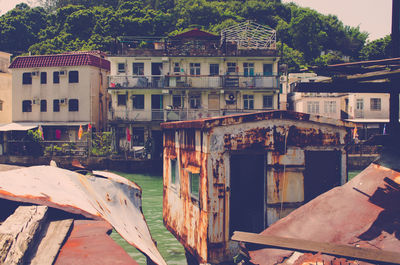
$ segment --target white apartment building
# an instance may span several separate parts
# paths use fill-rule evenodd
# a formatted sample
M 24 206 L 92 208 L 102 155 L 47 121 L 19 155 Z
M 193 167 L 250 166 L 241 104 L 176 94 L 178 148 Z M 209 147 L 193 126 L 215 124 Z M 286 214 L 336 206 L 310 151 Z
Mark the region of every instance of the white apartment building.
M 107 108 L 107 78 L 110 68 L 110 64 L 100 52 L 74 52 L 63 54 L 16 57 L 9 67 L 12 71 L 12 110 L 13 122 L 22 126 L 26 129 L 42 126 L 45 140 L 57 140 L 76 141 L 78 137 L 78 130 L 81 125 L 86 129 L 90 123 L 94 130 L 102 130 L 106 128 Z
M 280 86 L 278 72 L 278 53 L 275 46 L 275 31 L 261 26 L 257 28 L 254 23 L 250 23 L 246 30 L 237 29 L 237 35 L 229 31 L 218 36 L 196 29 L 168 38 L 120 38 L 119 50 L 108 57 L 111 63 L 111 70 L 108 91 L 111 95 L 111 103 L 109 107 L 109 123 L 116 136 L 116 149 L 130 151 L 145 146 L 150 138 L 155 149 L 162 146 L 162 138 L 160 126 L 161 122 L 189 120 L 219 116 L 237 113 L 250 112 L 278 108 L 278 96 Z M 253 43 L 245 43 L 238 37 L 261 29 L 265 36 L 263 40 L 258 40 Z M 155 154 L 160 154 L 162 150 L 153 150 Z M 127 137 L 127 133 L 132 134 L 131 138 Z

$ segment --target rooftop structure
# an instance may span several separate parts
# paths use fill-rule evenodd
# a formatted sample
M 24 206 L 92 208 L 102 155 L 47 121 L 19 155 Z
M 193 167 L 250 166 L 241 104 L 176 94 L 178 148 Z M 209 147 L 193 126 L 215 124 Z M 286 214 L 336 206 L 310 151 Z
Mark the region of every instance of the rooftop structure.
M 194 258 L 199 263 L 219 263 L 232 260 L 238 253 L 238 244 L 229 240 L 234 231 L 260 232 L 304 203 L 310 201 L 320 194 L 334 187 L 345 183 L 347 179 L 347 157 L 345 147 L 350 137 L 349 123 L 308 114 L 276 110 L 269 111 L 177 122 L 163 123 L 164 149 L 163 162 L 164 166 L 163 179 L 164 190 L 163 209 L 163 218 L 165 226 L 184 246 L 189 256 Z

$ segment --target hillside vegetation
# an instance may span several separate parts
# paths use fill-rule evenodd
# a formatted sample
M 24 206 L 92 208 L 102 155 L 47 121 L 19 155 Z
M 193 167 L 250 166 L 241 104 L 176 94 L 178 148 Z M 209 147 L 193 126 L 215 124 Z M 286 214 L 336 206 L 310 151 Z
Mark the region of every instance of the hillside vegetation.
M 346 26 L 334 15 L 323 15 L 309 8 L 302 8 L 294 4 L 284 4 L 276 0 L 263 0 L 237 1 L 233 0 L 219 1 L 193 0 L 146 0 L 142 1 L 124 0 L 40 0 L 40 6 L 32 8 L 25 4 L 20 4 L 0 17 L 0 51 L 5 51 L 15 55 L 28 53 L 35 54 L 47 54 L 81 50 L 101 50 L 105 52 L 111 52 L 117 36 L 165 36 L 177 34 L 191 28 L 197 28 L 217 34 L 224 28 L 249 19 L 277 30 L 278 45 L 283 62 L 289 64 L 289 71 L 296 71 L 308 65 L 321 65 L 341 62 L 344 54 L 351 60 L 389 58 L 390 36 L 371 42 L 367 42 L 368 33 L 362 32 L 357 28 Z

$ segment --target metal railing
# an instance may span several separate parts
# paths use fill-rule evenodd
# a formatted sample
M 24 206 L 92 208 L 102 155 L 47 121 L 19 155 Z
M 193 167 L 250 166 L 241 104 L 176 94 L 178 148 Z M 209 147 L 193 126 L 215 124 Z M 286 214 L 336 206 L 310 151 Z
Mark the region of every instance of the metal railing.
M 271 109 L 253 109 L 249 110 L 245 109 L 226 109 L 216 110 L 194 109 L 186 109 L 156 110 L 154 109 L 150 111 L 124 110 L 126 111 L 110 111 L 108 117 L 110 121 L 117 121 L 121 120 L 132 121 L 158 121 L 162 122 L 171 121 L 182 121 L 199 119 L 204 118 L 216 117 L 230 115 L 235 114 L 250 113 L 254 112 L 270 110 Z
M 110 76 L 108 77 L 109 81 L 109 87 L 112 88 L 136 88 L 134 87 L 141 88 L 163 88 L 166 86 L 165 82 L 166 80 L 165 76 L 158 75 L 148 76 L 139 76 L 117 75 L 115 76 Z
M 9 140 L 4 143 L 7 145 L 6 150 L 8 155 L 33 155 L 32 150 L 35 150 L 36 155 L 55 156 L 88 156 L 88 141 L 78 141 L 74 142 L 68 141 L 43 141 L 39 143 L 34 142 L 30 141 L 18 140 Z
M 234 88 L 279 88 L 279 77 L 271 75 L 271 76 L 256 75 L 252 76 L 240 75 L 235 73 L 235 74 L 220 76 L 197 76 L 181 75 L 159 76 L 133 76 L 123 75 L 109 76 L 109 87 L 113 89 L 124 88 L 225 88 L 223 87 Z

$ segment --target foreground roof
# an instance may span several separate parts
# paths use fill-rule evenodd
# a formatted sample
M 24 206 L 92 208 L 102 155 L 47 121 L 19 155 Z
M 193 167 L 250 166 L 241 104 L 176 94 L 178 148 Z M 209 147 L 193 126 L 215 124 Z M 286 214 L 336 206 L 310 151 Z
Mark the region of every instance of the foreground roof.
M 290 111 L 276 110 L 271 111 L 255 112 L 254 113 L 240 114 L 230 115 L 221 117 L 217 117 L 194 120 L 174 122 L 164 123 L 161 124 L 161 128 L 166 129 L 194 128 L 203 129 L 209 129 L 214 127 L 232 125 L 244 123 L 264 120 L 279 119 L 285 119 L 297 121 L 306 121 L 343 127 L 353 127 L 351 123 L 340 120 L 332 119 L 320 116 L 297 112 Z
M 398 217 L 400 184 L 400 173 L 381 165 L 372 164 L 345 185 L 332 189 L 294 211 L 286 217 L 278 221 L 260 234 L 263 235 L 306 240 L 324 243 L 330 243 L 356 247 L 364 249 L 379 250 L 400 253 L 400 242 L 398 234 Z M 339 256 L 331 255 L 295 252 L 291 250 L 287 250 L 272 248 L 263 248 L 258 250 L 250 251 L 251 262 L 255 264 L 276 264 L 286 260 L 288 264 L 306 264 L 318 262 L 322 264 L 358 264 L 382 264 L 372 260 L 355 262 L 353 258 L 344 259 Z
M 50 67 L 76 66 L 92 66 L 100 68 L 105 70 L 110 71 L 110 62 L 107 60 L 98 56 L 96 56 L 94 52 L 75 52 L 73 53 L 59 54 L 47 55 L 25 56 L 21 56 L 14 59 L 9 68 L 13 69 L 16 68 L 27 68 Z
M 141 209 L 141 188 L 134 183 L 120 176 L 110 172 L 98 171 L 93 171 L 93 175 L 84 175 L 67 170 L 51 166 L 35 166 L 33 167 L 23 168 L 0 172 L 0 198 L 15 201 L 38 204 L 60 209 L 64 211 L 82 215 L 95 220 L 102 219 L 106 220 L 126 241 L 137 248 L 144 253 L 155 263 L 161 265 L 166 264 L 158 250 L 152 238 Z

